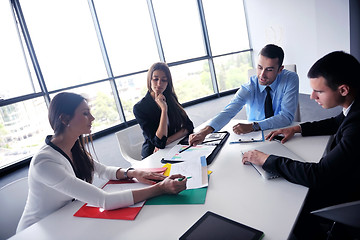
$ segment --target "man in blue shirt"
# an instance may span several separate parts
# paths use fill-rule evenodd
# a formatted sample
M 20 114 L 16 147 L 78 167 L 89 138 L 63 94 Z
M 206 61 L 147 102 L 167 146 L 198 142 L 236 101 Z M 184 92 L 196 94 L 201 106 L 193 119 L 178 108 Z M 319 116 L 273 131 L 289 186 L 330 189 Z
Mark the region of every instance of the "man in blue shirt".
M 189 140 L 189 145 L 196 145 L 202 143 L 206 135 L 214 131 L 218 131 L 223 127 L 246 105 L 247 116 L 250 123 L 239 123 L 232 127 L 235 134 L 248 133 L 254 131 L 285 127 L 292 123 L 298 103 L 299 83 L 299 79 L 296 73 L 284 69 L 283 63 L 284 55 L 282 48 L 272 44 L 268 44 L 260 51 L 257 68 L 257 75 L 251 76 L 249 82 L 241 86 L 229 104 L 214 118 L 209 123 L 209 124 L 198 132 L 190 135 Z M 269 104 L 272 106 L 271 113 L 274 116 L 266 117 L 265 110 L 267 92 L 266 87 L 270 87 L 269 92 L 271 99 Z

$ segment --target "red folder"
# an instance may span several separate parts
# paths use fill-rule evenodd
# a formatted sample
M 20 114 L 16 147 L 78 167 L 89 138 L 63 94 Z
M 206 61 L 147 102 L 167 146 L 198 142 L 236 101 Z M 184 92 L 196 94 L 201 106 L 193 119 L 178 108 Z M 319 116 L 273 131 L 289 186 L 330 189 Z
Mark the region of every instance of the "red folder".
M 134 220 L 142 208 L 143 207 L 127 207 L 118 209 L 110 210 L 104 210 L 98 207 L 87 206 L 87 204 L 85 204 L 73 215 L 76 217 L 100 218 L 107 219 L 113 219 L 130 220 Z M 135 183 L 135 181 L 131 180 L 110 180 L 101 188 L 103 188 L 108 184 L 114 184 L 131 183 Z M 154 171 L 163 170 L 163 172 L 167 169 L 165 168 L 153 168 L 149 169 L 145 169 L 149 171 Z

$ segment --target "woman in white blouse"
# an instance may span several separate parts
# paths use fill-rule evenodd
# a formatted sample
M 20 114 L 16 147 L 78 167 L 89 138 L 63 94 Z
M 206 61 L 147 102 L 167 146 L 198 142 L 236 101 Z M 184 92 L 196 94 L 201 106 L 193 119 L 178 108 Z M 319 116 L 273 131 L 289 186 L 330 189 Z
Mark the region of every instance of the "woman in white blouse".
M 127 169 L 106 166 L 94 160 L 87 149 L 83 134 L 91 134 L 91 127 L 94 120 L 86 99 L 78 94 L 64 92 L 56 95 L 50 103 L 49 112 L 49 118 L 50 124 L 54 131 L 54 135 L 46 138 L 46 143 L 31 160 L 29 171 L 29 193 L 25 208 L 17 228 L 20 231 L 35 223 L 75 199 L 100 207 L 107 210 L 125 207 L 161 194 L 177 194 L 186 188 L 186 178 L 181 175 L 174 175 L 167 177 L 159 173 L 137 170 L 131 168 Z M 150 184 L 147 188 L 108 193 L 91 184 L 95 173 L 100 177 L 108 180 L 135 178 L 140 182 Z M 185 178 L 179 182 L 177 178 Z

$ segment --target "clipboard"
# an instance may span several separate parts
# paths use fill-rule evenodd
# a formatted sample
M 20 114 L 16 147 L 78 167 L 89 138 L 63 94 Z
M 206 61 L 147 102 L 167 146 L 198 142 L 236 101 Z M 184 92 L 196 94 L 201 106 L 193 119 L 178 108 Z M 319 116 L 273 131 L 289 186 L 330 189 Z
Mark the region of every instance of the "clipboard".
M 217 132 L 214 132 L 207 135 L 204 140 L 202 144 L 198 144 L 201 145 L 209 145 L 216 146 L 209 156 L 208 154 L 206 159 L 207 165 L 211 164 L 214 159 L 223 146 L 227 139 L 229 138 L 230 134 L 228 131 L 221 131 Z M 178 142 L 178 144 L 183 145 L 189 145 L 188 140 L 189 136 L 187 136 Z M 176 163 L 178 162 L 170 161 L 162 158 L 161 162 L 164 163 Z
M 236 141 L 231 141 L 230 144 L 243 143 L 264 142 L 263 141 L 265 140 L 264 136 L 264 132 L 261 130 L 262 131 L 257 131 L 244 134 L 240 134 L 238 140 Z

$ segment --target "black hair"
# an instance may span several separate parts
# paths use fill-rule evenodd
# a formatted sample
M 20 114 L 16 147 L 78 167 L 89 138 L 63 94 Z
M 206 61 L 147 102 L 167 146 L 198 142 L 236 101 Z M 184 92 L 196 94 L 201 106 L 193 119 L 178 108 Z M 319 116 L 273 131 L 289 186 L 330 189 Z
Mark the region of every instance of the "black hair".
M 168 105 L 168 115 L 170 123 L 175 127 L 175 132 L 179 131 L 180 129 L 184 127 L 184 126 L 187 121 L 187 115 L 181 104 L 179 102 L 173 86 L 173 83 L 171 73 L 169 68 L 167 64 L 163 62 L 157 62 L 152 65 L 148 71 L 147 78 L 147 82 L 148 90 L 151 94 L 152 91 L 151 86 L 151 82 L 152 76 L 154 71 L 159 70 L 164 72 L 167 78 L 168 83 L 167 87 L 163 93 L 163 94 L 166 98 L 166 101 Z
M 284 57 L 284 52 L 282 48 L 276 45 L 272 44 L 268 44 L 263 48 L 262 49 L 259 54 L 265 57 L 269 58 L 274 59 L 278 58 L 279 70 L 281 66 L 282 66 Z
M 349 86 L 351 90 L 358 91 L 360 82 L 358 72 L 360 68 L 360 63 L 356 58 L 349 54 L 342 51 L 335 51 L 326 55 L 313 64 L 307 74 L 308 78 L 313 78 L 324 77 L 326 81 L 327 86 L 333 90 L 336 90 L 340 85 L 345 84 Z

